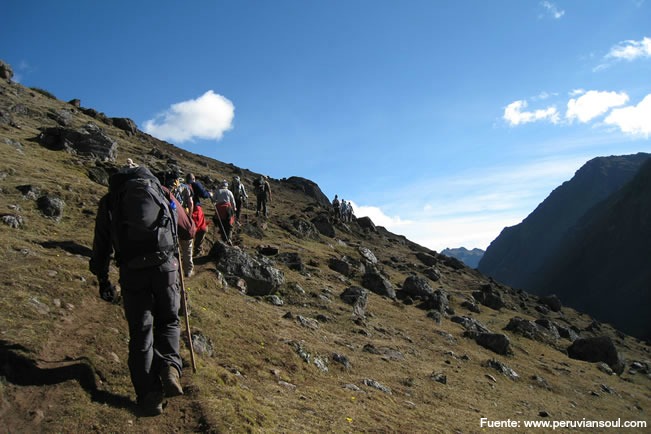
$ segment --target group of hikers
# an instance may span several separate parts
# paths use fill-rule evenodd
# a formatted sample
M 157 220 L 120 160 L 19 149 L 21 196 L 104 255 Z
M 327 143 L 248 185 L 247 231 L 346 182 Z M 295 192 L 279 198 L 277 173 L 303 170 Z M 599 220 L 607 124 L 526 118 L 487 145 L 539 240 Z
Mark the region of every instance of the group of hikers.
M 147 167 L 137 165 L 129 158 L 126 165 L 110 176 L 108 192 L 100 199 L 95 223 L 92 253 L 88 268 L 98 279 L 100 297 L 109 302 L 116 302 L 121 296 L 129 330 L 129 347 L 128 364 L 139 410 L 144 415 L 162 414 L 164 398 L 184 394 L 180 379 L 182 372 L 182 361 L 179 353 L 180 337 L 179 311 L 185 304 L 184 278 L 192 277 L 194 266 L 193 257 L 203 254 L 203 245 L 208 225 L 203 209 L 209 200 L 215 209 L 214 225 L 220 229 L 222 241 L 231 244 L 231 235 L 234 225 L 239 224 L 242 210 L 248 199 L 247 191 L 239 176 L 234 176 L 230 184 L 223 179 L 215 192 L 211 192 L 190 172 L 183 178 L 177 173 L 156 177 Z M 271 189 L 267 177 L 261 176 L 253 182 L 256 199 L 256 216 L 268 217 L 268 204 L 271 200 Z M 353 217 L 351 204 L 335 196 L 333 203 L 335 221 L 350 222 Z M 120 295 L 109 279 L 109 267 L 112 255 L 119 268 Z M 194 356 L 189 335 L 190 351 L 194 368 Z
M 191 277 L 194 269 L 193 257 L 203 254 L 203 245 L 208 226 L 203 208 L 208 200 L 213 204 L 215 211 L 214 223 L 220 230 L 222 240 L 230 245 L 233 226 L 239 223 L 242 209 L 248 198 L 246 189 L 239 176 L 234 176 L 231 183 L 223 179 L 215 192 L 208 191 L 192 172 L 181 178 L 176 174 L 159 179 L 147 167 L 138 165 L 128 158 L 127 164 L 109 178 L 109 191 L 100 199 L 95 224 L 93 246 L 89 269 L 98 278 L 100 298 L 113 303 L 121 296 L 129 329 L 129 349 L 128 364 L 132 383 L 136 393 L 139 411 L 146 415 L 157 415 L 163 413 L 163 399 L 184 394 L 181 384 L 182 362 L 179 354 L 180 332 L 179 312 L 182 301 L 183 277 Z M 268 204 L 271 200 L 271 187 L 266 177 L 262 176 L 253 183 L 256 200 L 256 216 L 268 217 Z M 120 295 L 109 279 L 109 267 L 112 254 L 119 268 Z
M 347 223 L 352 222 L 354 216 L 352 204 L 349 202 L 347 202 L 343 199 L 339 200 L 338 195 L 335 196 L 332 202 L 333 212 L 334 217 L 335 221 L 341 221 Z

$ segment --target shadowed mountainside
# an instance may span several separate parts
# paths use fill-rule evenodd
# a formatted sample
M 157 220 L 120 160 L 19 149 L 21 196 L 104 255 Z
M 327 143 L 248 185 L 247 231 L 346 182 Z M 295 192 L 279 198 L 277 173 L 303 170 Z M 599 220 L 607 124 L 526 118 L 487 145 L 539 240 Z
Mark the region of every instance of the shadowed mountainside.
M 551 256 L 566 236 L 570 235 L 573 228 L 582 216 L 597 204 L 611 195 L 632 179 L 643 163 L 651 154 L 640 153 L 633 155 L 594 158 L 581 167 L 570 181 L 565 182 L 557 188 L 526 218 L 518 225 L 505 228 L 495 240 L 490 244 L 480 262 L 478 268 L 481 272 L 509 285 L 521 288 L 528 288 L 539 269 Z
M 627 333 L 651 340 L 651 316 L 647 313 L 651 302 L 651 214 L 651 160 L 647 160 L 635 177 L 620 190 L 590 210 L 578 223 L 572 232 L 554 253 L 551 260 L 546 263 L 531 284 L 531 288 L 541 294 L 554 292 L 567 304 L 586 312 L 604 321 L 611 322 Z

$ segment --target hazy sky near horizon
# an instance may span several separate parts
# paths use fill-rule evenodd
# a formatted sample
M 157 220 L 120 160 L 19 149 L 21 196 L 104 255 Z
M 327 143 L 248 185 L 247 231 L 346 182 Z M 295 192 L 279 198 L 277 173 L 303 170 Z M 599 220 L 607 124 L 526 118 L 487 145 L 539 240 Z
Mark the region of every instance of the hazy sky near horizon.
M 61 100 L 80 99 L 83 105 L 114 117 L 131 117 L 142 130 L 185 149 L 277 178 L 300 176 L 316 181 L 326 195 L 353 201 L 358 216 L 369 215 L 375 223 L 437 251 L 447 247 L 486 248 L 504 227 L 519 223 L 556 188 L 593 157 L 651 151 L 651 0 L 511 0 L 487 1 L 377 0 L 159 1 L 113 2 L 9 0 L 0 14 L 0 58 L 13 67 L 15 82 L 48 90 Z

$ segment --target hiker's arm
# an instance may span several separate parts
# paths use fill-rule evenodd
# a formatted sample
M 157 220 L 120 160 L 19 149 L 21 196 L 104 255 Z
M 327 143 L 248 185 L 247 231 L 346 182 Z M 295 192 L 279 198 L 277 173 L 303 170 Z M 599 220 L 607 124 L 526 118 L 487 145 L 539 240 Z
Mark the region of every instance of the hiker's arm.
M 116 289 L 111 283 L 109 279 L 109 270 L 110 256 L 113 250 L 111 238 L 111 224 L 109 216 L 108 205 L 109 197 L 107 193 L 100 201 L 96 218 L 92 255 L 89 264 L 89 268 L 92 273 L 97 276 L 99 284 L 99 294 L 102 299 L 111 302 L 115 301 L 116 297 Z
M 93 246 L 92 255 L 89 264 L 90 271 L 100 279 L 108 279 L 108 274 L 110 258 L 113 249 L 111 240 L 109 212 L 108 209 L 108 195 L 105 195 L 100 201 L 98 208 L 95 224 Z
M 211 196 L 210 192 L 208 192 L 202 184 L 198 182 L 195 182 L 195 186 L 197 187 L 199 197 L 204 198 L 211 198 Z

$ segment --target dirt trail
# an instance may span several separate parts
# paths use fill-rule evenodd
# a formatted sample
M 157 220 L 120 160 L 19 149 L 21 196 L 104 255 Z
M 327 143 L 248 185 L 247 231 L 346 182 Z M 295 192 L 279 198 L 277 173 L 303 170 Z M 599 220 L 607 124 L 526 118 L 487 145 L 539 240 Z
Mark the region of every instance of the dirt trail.
M 35 356 L 22 346 L 0 341 L 0 359 L 5 377 L 4 384 L 0 384 L 0 424 L 6 432 L 44 432 L 69 430 L 79 412 L 75 409 L 84 406 L 83 419 L 76 421 L 75 430 L 90 432 L 122 432 L 130 430 L 149 432 L 170 432 L 202 430 L 206 432 L 200 406 L 192 396 L 192 376 L 188 368 L 182 380 L 187 395 L 167 401 L 164 414 L 157 417 L 143 417 L 139 415 L 134 402 L 135 398 L 128 374 L 127 357 L 126 322 L 123 317 L 121 306 L 108 304 L 90 296 L 80 300 L 79 306 L 53 324 L 45 345 Z M 91 348 L 97 350 L 96 354 L 85 354 Z

